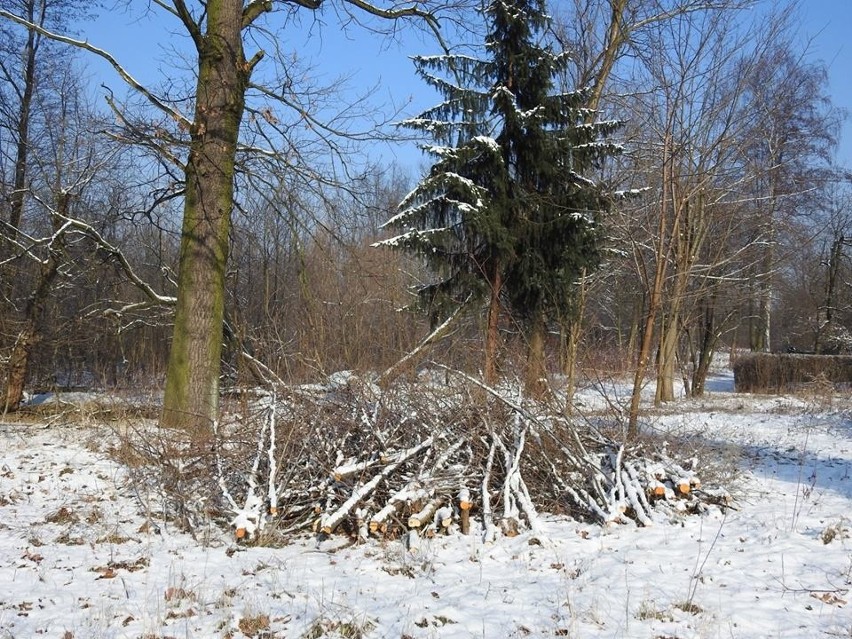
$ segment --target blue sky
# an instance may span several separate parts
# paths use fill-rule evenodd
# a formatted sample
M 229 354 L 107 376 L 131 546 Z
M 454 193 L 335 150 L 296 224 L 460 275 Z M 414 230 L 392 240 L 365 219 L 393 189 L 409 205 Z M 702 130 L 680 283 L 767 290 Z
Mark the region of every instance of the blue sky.
M 412 115 L 436 102 L 437 96 L 416 77 L 409 55 L 435 53 L 438 49 L 424 37 L 408 37 L 401 43 L 367 34 L 355 27 L 347 31 L 341 31 L 333 14 L 323 21 L 304 18 L 298 28 L 290 29 L 288 46 L 316 64 L 316 73 L 330 80 L 340 75 L 350 75 L 353 86 L 382 85 L 375 99 L 383 105 L 406 106 L 406 115 Z M 79 28 L 80 34 L 93 44 L 109 51 L 136 77 L 147 84 L 157 82 L 168 76 L 171 54 L 167 47 L 189 47 L 175 19 L 163 18 L 162 10 L 155 10 L 146 16 L 137 12 L 107 12 L 96 20 Z M 829 90 L 836 107 L 844 109 L 852 116 L 852 43 L 849 35 L 852 24 L 852 0 L 802 0 L 800 6 L 801 17 L 799 37 L 809 44 L 810 59 L 824 61 L 829 71 Z M 382 149 L 382 156 L 388 159 L 395 158 L 404 167 L 414 170 L 421 161 L 420 152 L 411 145 Z M 83 60 L 97 79 L 119 92 L 124 91 L 121 82 L 113 72 L 90 56 L 84 56 Z M 852 122 L 848 118 L 843 129 L 837 162 L 852 167 Z M 149 4 L 134 0 L 134 7 L 143 7 Z
M 320 84 L 332 84 L 336 78 L 344 76 L 354 92 L 380 85 L 372 100 L 389 114 L 401 109 L 405 117 L 414 115 L 435 104 L 439 96 L 416 76 L 410 55 L 439 53 L 438 47 L 428 36 L 412 32 L 402 40 L 381 37 L 354 26 L 344 31 L 339 28 L 337 18 L 332 15 L 318 20 L 305 17 L 300 24 L 289 29 L 286 50 L 296 51 L 305 62 L 315 66 L 310 76 Z M 156 84 L 168 75 L 173 46 L 189 53 L 191 45 L 176 19 L 165 15 L 161 9 L 144 16 L 137 11 L 105 13 L 89 24 L 79 27 L 79 36 L 87 38 L 90 43 L 110 52 L 135 78 L 145 83 Z M 415 146 L 402 144 L 391 147 L 384 146 L 377 151 L 386 161 L 396 161 L 409 170 L 417 170 L 423 155 Z M 96 78 L 118 93 L 124 93 L 122 82 L 109 66 L 90 55 L 85 55 L 82 59 Z M 253 51 L 249 46 L 246 51 L 250 56 Z
M 850 40 L 850 28 L 852 28 L 852 0 L 802 0 L 801 9 L 803 20 L 801 24 L 801 37 L 808 40 L 812 58 L 821 60 L 827 65 L 829 73 L 830 93 L 835 106 L 846 110 L 848 116 L 844 126 L 838 156 L 838 163 L 852 168 L 852 97 L 852 40 Z

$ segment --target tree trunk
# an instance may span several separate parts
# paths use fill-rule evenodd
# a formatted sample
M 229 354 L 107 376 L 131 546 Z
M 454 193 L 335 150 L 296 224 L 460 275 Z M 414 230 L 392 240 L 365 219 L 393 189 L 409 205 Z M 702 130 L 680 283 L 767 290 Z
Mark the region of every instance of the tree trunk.
M 61 233 L 54 239 L 48 256 L 41 266 L 36 287 L 27 303 L 24 324 L 10 353 L 3 404 L 3 413 L 18 409 L 23 398 L 23 393 L 28 374 L 32 354 L 42 337 L 42 330 L 47 300 L 58 272 L 65 246 L 65 236 Z M 66 192 L 59 195 L 59 210 L 63 215 L 67 215 L 70 197 Z M 53 214 L 51 221 L 55 232 L 60 227 L 60 219 Z
M 499 322 L 500 304 L 499 299 L 502 282 L 501 270 L 495 261 L 491 279 L 491 291 L 488 311 L 485 346 L 484 381 L 486 385 L 493 386 L 497 380 L 497 355 L 499 347 Z
M 674 401 L 675 397 L 674 390 L 674 382 L 677 359 L 677 345 L 679 340 L 680 330 L 678 323 L 678 314 L 671 314 L 664 320 L 660 330 L 660 339 L 658 359 L 657 384 L 655 398 L 655 405 L 658 406 L 662 403 Z
M 655 279 L 649 298 L 649 305 L 642 329 L 642 336 L 633 383 L 629 413 L 628 436 L 633 437 L 639 434 L 638 420 L 641 396 L 641 391 L 651 354 L 653 342 L 653 335 L 657 314 L 662 302 L 662 284 L 665 272 L 663 256 L 659 256 Z
M 619 346 L 622 352 L 630 354 L 636 352 L 641 333 L 641 324 L 643 316 L 644 304 L 644 295 L 643 298 L 634 304 L 631 313 L 630 326 L 626 348 L 620 343 Z
M 759 296 L 759 314 L 753 350 L 757 352 L 770 352 L 771 317 L 772 292 L 773 292 L 771 271 L 767 271 L 765 275 L 761 278 Z M 772 249 L 767 247 L 767 263 L 772 263 Z
M 566 411 L 570 412 L 572 408 L 573 397 L 576 390 L 576 360 L 582 331 L 583 319 L 587 297 L 586 269 L 584 268 L 581 274 L 577 313 L 568 322 L 565 348 L 563 356 L 563 371 L 565 378 L 565 398 Z
M 759 278 L 759 274 L 752 272 L 749 277 L 748 321 L 748 342 L 749 350 L 753 352 L 761 352 L 764 350 L 762 341 L 763 335 L 761 328 L 761 318 L 759 315 L 759 304 L 758 300 L 759 296 L 760 286 L 758 282 Z
M 836 290 L 843 245 L 846 241 L 842 233 L 836 233 L 832 245 L 827 266 L 827 274 L 825 292 L 823 317 L 818 319 L 814 348 L 815 353 L 820 354 L 825 351 L 825 333 L 830 332 L 834 321 L 834 311 L 836 300 Z
M 775 245 L 778 235 L 775 221 L 778 190 L 777 186 L 778 176 L 777 171 L 773 169 L 770 178 L 768 205 L 765 223 L 762 263 L 761 267 L 762 271 L 757 278 L 757 320 L 752 336 L 751 350 L 757 352 L 771 352 L 771 323 L 773 287 L 773 272 L 775 265 Z M 781 165 L 779 156 L 777 166 Z
M 546 396 L 548 389 L 545 353 L 545 338 L 546 326 L 543 318 L 537 317 L 532 320 L 529 328 L 528 341 L 527 366 L 525 377 L 525 392 L 527 396 L 536 399 L 541 399 Z
M 28 318 L 24 327 L 19 333 L 9 357 L 4 403 L 3 414 L 17 410 L 22 402 L 24 388 L 28 373 L 30 357 L 39 341 L 40 336 L 33 322 Z
M 32 354 L 42 337 L 42 331 L 46 302 L 54 280 L 58 270 L 59 262 L 58 258 L 51 256 L 41 270 L 37 287 L 27 305 L 26 316 L 23 328 L 19 333 L 9 357 L 3 412 L 18 410 L 23 399 L 23 393 L 28 374 Z
M 610 21 L 607 29 L 603 47 L 599 55 L 600 66 L 593 80 L 591 93 L 588 103 L 589 110 L 597 111 L 600 104 L 605 86 L 620 54 L 622 46 L 628 41 L 631 36 L 630 30 L 625 23 L 625 17 L 628 7 L 628 0 L 610 0 Z
M 17 144 L 14 169 L 14 182 L 10 200 L 10 211 L 9 216 L 10 232 L 16 234 L 20 227 L 23 211 L 26 188 L 26 180 L 28 160 L 30 112 L 35 89 L 36 54 L 38 49 L 39 37 L 35 30 L 29 29 L 27 35 L 27 40 L 23 54 L 24 62 L 24 84 L 19 107 L 19 114 L 17 124 Z M 34 2 L 27 2 L 25 18 L 30 22 L 35 23 L 38 17 L 38 24 L 42 24 L 45 18 L 43 5 L 40 15 L 36 17 Z
M 658 313 L 662 306 L 668 258 L 668 248 L 666 234 L 669 205 L 667 195 L 667 190 L 671 184 L 672 169 L 670 155 L 671 136 L 667 133 L 664 139 L 662 170 L 662 187 L 660 200 L 657 245 L 655 249 L 655 265 L 654 278 L 647 292 L 648 300 L 648 308 L 642 329 L 642 338 L 635 371 L 628 418 L 628 437 L 634 437 L 639 434 L 638 421 L 642 387 L 652 351 L 654 327 Z M 676 235 L 676 225 L 671 235 Z M 647 287 L 649 278 L 646 278 Z
M 228 255 L 231 214 L 233 203 L 235 157 L 248 79 L 252 65 L 245 62 L 241 37 L 243 3 L 238 0 L 211 0 L 207 5 L 207 33 L 197 35 L 199 73 L 197 83 L 195 118 L 191 128 L 191 146 L 186 168 L 186 189 L 180 252 L 176 314 L 167 372 L 162 422 L 165 427 L 186 429 L 200 437 L 208 433 L 218 413 L 220 361 L 222 349 L 226 265 Z
M 705 302 L 701 330 L 701 342 L 697 356 L 696 368 L 693 374 L 692 385 L 692 397 L 699 397 L 703 396 L 717 338 L 715 323 L 715 311 L 716 297 L 715 293 Z

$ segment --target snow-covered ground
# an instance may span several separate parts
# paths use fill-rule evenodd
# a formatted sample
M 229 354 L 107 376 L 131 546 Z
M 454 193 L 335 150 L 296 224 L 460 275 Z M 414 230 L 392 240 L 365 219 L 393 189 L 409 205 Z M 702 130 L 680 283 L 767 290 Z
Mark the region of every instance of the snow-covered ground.
M 281 548 L 239 547 L 225 539 L 205 547 L 167 525 L 148 525 L 121 467 L 103 452 L 112 437 L 108 429 L 0 424 L 0 639 L 283 637 L 468 638 L 542 637 L 683 639 L 852 637 L 852 418 L 847 397 L 830 403 L 813 398 L 734 396 L 728 376 L 712 380 L 707 400 L 681 402 L 649 420 L 648 429 L 713 444 L 701 448 L 729 458 L 743 470 L 729 489 L 736 498 L 734 509 L 659 521 L 647 529 L 621 525 L 603 528 L 555 518 L 546 520 L 543 535 L 503 538 L 485 545 L 478 534 L 428 538 L 412 553 L 398 541 L 372 541 L 355 547 L 338 538 L 319 545 L 306 535 Z

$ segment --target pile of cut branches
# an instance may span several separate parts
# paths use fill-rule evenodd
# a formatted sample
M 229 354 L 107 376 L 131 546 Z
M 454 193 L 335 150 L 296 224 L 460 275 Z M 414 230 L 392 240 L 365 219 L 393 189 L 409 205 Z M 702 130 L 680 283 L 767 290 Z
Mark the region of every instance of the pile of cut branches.
M 585 521 L 651 524 L 655 513 L 699 512 L 707 502 L 728 506 L 727 493 L 702 489 L 694 468 L 660 451 L 648 453 L 616 441 L 589 422 L 483 386 L 475 380 L 460 375 L 449 385 L 399 381 L 383 390 L 357 377 L 338 374 L 326 385 L 292 390 L 287 396 L 267 396 L 258 409 L 255 449 L 250 467 L 246 455 L 219 456 L 217 473 L 239 536 L 256 537 L 268 526 L 281 533 L 309 529 L 322 536 L 342 532 L 354 537 L 435 534 L 458 527 L 468 533 L 471 523 L 487 538 L 540 527 L 539 512 L 566 514 Z M 234 441 L 226 432 L 223 441 Z
M 650 454 L 616 441 L 587 420 L 567 417 L 563 411 L 488 388 L 459 373 L 450 384 L 399 380 L 384 390 L 354 375 L 336 374 L 326 384 L 256 393 L 241 415 L 217 425 L 214 440 L 201 464 L 207 467 L 208 484 L 194 487 L 205 515 L 219 525 L 230 525 L 238 538 L 263 543 L 297 531 L 312 531 L 321 537 L 339 533 L 362 539 L 370 536 L 403 537 L 412 545 L 423 535 L 473 530 L 486 538 L 540 528 L 540 512 L 566 514 L 585 521 L 651 524 L 656 514 L 699 511 L 709 502 L 727 506 L 727 494 L 702 490 L 694 469 L 661 452 Z M 203 516 L 188 517 L 186 503 L 180 502 L 179 516 L 195 525 Z

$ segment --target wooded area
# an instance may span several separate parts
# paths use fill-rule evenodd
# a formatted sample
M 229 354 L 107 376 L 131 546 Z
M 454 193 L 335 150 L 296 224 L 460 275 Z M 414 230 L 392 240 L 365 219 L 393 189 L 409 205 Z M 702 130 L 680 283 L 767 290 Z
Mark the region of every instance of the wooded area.
M 657 404 L 672 401 L 681 383 L 688 395 L 702 395 L 714 354 L 794 349 L 823 354 L 849 354 L 852 347 L 850 172 L 832 161 L 843 116 L 828 97 L 825 63 L 811 55 L 797 28 L 796 5 L 745 0 L 632 0 L 490 3 L 485 10 L 452 0 L 388 6 L 351 0 L 153 2 L 149 10 L 192 41 L 195 66 L 143 87 L 85 33 L 89 3 L 78 0 L 0 0 L 0 351 L 4 414 L 27 406 L 25 392 L 79 388 L 164 392 L 160 423 L 203 439 L 214 436 L 223 390 L 261 388 L 278 391 L 347 370 L 388 387 L 429 371 L 480 383 L 482 397 L 503 384 L 522 387 L 527 398 L 559 398 L 567 414 L 576 384 L 625 375 L 634 379 L 632 402 L 623 408 L 629 437 L 639 435 L 640 390 L 655 377 Z M 285 35 L 301 18 L 330 6 L 342 23 L 361 23 L 379 38 L 426 33 L 431 44 L 411 69 L 447 101 L 394 127 L 395 112 L 377 113 L 366 89 L 321 84 L 320 74 L 290 55 Z M 529 427 L 508 422 L 485 430 L 472 451 L 487 482 L 494 455 L 503 452 L 507 487 Z M 411 175 L 372 156 L 375 143 L 413 135 L 426 146 L 425 175 Z M 84 66 L 91 55 L 106 60 L 122 73 L 127 86 L 98 91 L 106 103 L 93 102 Z M 433 445 L 403 438 L 390 448 L 397 454 Z M 580 496 L 574 501 L 601 515 L 609 502 Z
M 234 210 L 225 203 L 208 221 L 221 237 L 199 259 L 214 256 L 225 297 L 210 310 L 177 294 L 183 277 L 201 277 L 209 268 L 178 268 L 182 238 L 206 237 L 182 211 L 195 210 L 192 183 L 193 159 L 210 155 L 193 147 L 228 118 L 192 97 L 209 94 L 189 76 L 181 88 L 136 87 L 145 103 L 106 94 L 109 111 L 89 102 L 85 79 L 86 46 L 69 46 L 67 33 L 80 29 L 89 5 L 71 0 L 8 0 L 3 3 L 2 151 L 3 261 L 2 363 L 6 371 L 5 409 L 18 407 L 22 390 L 88 386 L 161 387 L 167 366 L 175 303 L 191 315 L 193 331 L 210 340 L 212 362 L 223 342 L 228 381 L 253 383 L 251 354 L 283 380 L 314 380 L 336 370 L 383 371 L 412 349 L 428 330 L 424 319 L 398 310 L 410 304 L 410 287 L 437 283 L 420 257 L 369 248 L 388 235 L 382 227 L 418 178 L 387 166 L 357 164 L 353 148 L 359 137 L 387 135 L 387 130 L 364 133 L 314 119 L 307 89 L 291 85 L 289 94 L 235 79 L 250 98 L 229 123 L 235 174 L 223 174 L 223 199 L 236 183 Z M 673 380 L 683 377 L 691 393 L 701 394 L 708 363 L 718 347 L 844 353 L 848 351 L 848 172 L 830 162 L 841 116 L 829 103 L 824 62 L 812 58 L 795 30 L 795 8 L 729 0 L 710 4 L 681 0 L 651 13 L 641 2 L 584 3 L 558 3 L 544 35 L 555 51 L 566 51 L 552 80 L 563 92 L 591 86 L 578 106 L 621 126 L 607 138 L 624 152 L 594 166 L 588 178 L 607 182 L 614 193 L 635 192 L 598 217 L 603 253 L 599 268 L 575 272 L 567 286 L 583 322 L 552 316 L 547 322 L 547 364 L 550 375 L 573 370 L 637 370 L 637 381 L 656 368 L 659 401 L 671 400 Z M 529 347 L 530 333 L 516 330 L 522 314 L 511 310 L 483 334 L 477 328 L 482 304 L 471 304 L 452 338 L 453 365 L 473 373 L 492 367 L 511 378 L 522 368 L 516 358 Z M 377 29 L 385 19 L 413 22 L 417 28 L 441 28 L 446 46 L 451 35 L 472 41 L 477 13 L 461 5 L 439 4 L 390 15 L 373 6 Z M 182 25 L 203 53 L 224 13 L 177 2 L 154 7 Z M 277 3 L 216 2 L 212 6 L 236 12 L 228 39 L 245 38 L 257 18 L 286 23 Z M 491 305 L 509 308 L 511 282 L 485 278 Z M 462 90 L 478 79 L 460 69 L 461 54 L 448 59 Z M 480 124 L 466 126 L 469 139 L 495 129 L 494 112 Z M 223 341 L 214 327 L 203 318 L 227 315 Z M 478 352 L 489 339 L 494 353 L 484 369 Z M 448 18 L 464 19 L 473 32 L 461 33 Z M 245 64 L 248 75 L 264 55 L 260 49 Z M 207 77 L 204 54 L 199 54 L 199 83 Z M 185 115 L 185 97 L 197 113 Z

